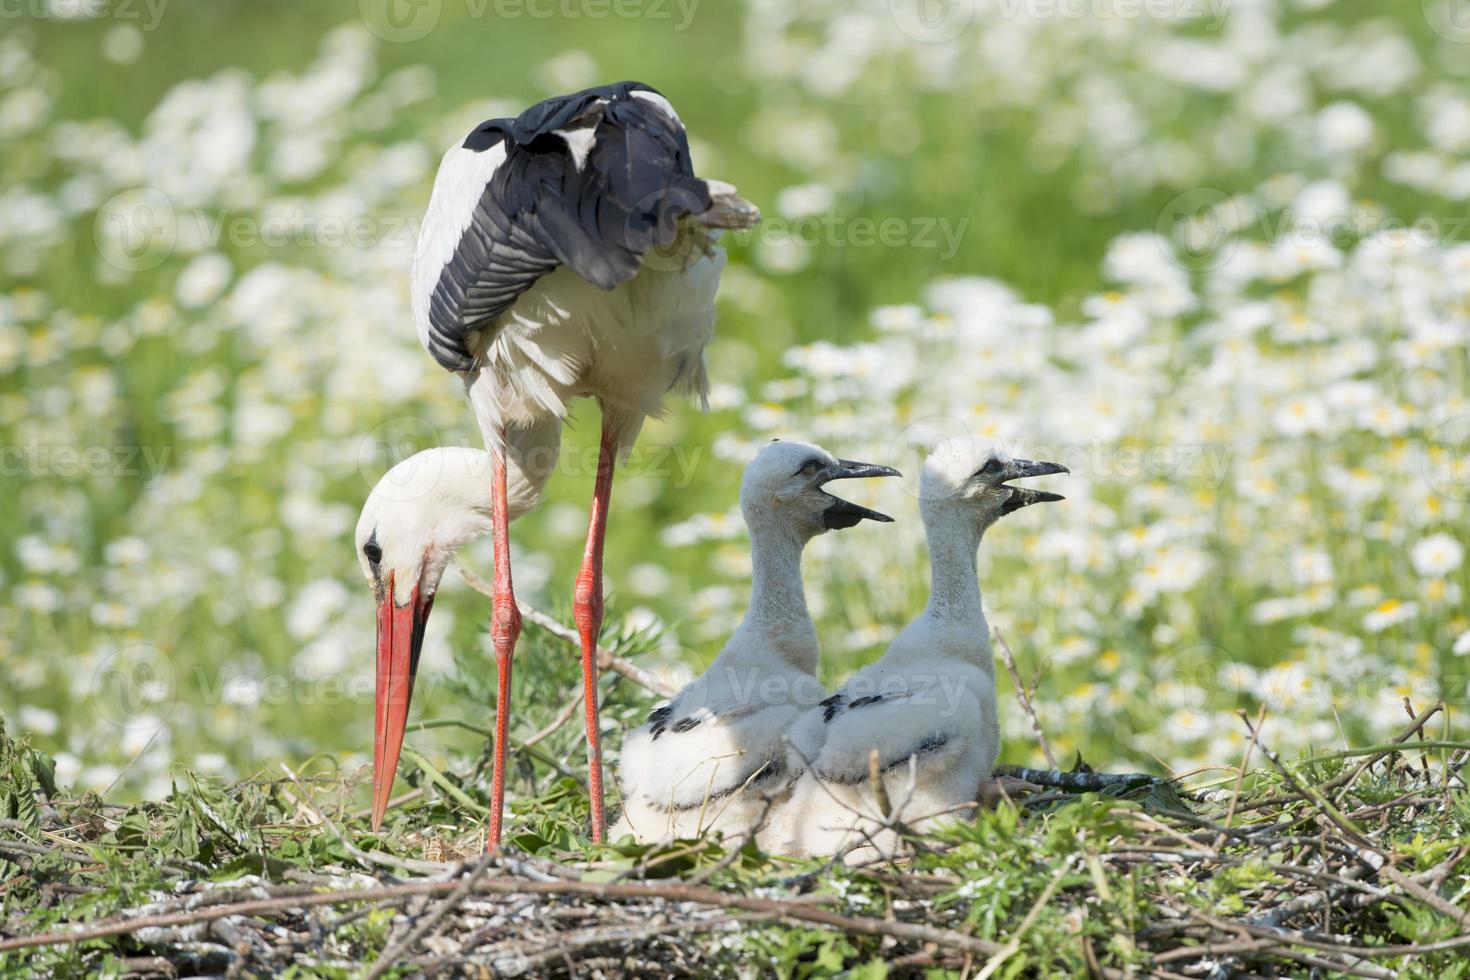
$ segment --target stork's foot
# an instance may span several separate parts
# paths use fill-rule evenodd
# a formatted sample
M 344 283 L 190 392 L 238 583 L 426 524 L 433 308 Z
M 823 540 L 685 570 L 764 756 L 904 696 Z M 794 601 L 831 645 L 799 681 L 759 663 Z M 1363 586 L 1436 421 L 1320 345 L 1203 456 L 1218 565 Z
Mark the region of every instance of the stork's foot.
M 1009 803 L 1042 791 L 1043 787 L 1014 777 L 1000 776 L 982 783 L 977 794 L 977 799 L 982 806 L 988 809 L 995 809 L 1004 802 Z

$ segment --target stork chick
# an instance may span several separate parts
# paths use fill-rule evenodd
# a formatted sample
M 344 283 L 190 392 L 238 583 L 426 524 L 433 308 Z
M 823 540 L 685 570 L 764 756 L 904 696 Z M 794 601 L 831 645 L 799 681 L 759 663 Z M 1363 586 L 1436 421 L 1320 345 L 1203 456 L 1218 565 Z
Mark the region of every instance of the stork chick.
M 709 669 L 628 736 L 620 758 L 619 773 L 625 808 L 613 836 L 630 833 L 640 841 L 694 836 L 711 828 L 733 833 L 750 828 L 763 814 L 762 794 L 781 785 L 784 767 L 784 732 L 803 710 L 816 705 L 826 693 L 815 676 L 819 650 L 815 628 L 808 611 L 801 574 L 801 554 L 807 542 L 826 531 L 852 527 L 864 519 L 889 522 L 891 517 L 832 496 L 823 488 L 833 480 L 900 475 L 891 468 L 839 459 L 818 446 L 778 440 L 765 447 L 745 469 L 739 500 L 752 542 L 752 585 L 750 603 L 743 621 Z
M 771 849 L 788 853 L 833 854 L 849 849 L 849 861 L 891 852 L 897 843 L 894 822 L 919 829 L 947 816 L 953 818 L 975 799 L 977 787 L 991 777 L 999 746 L 993 655 L 978 582 L 977 554 L 984 533 L 999 518 L 1035 503 L 1064 499 L 1055 493 L 1008 485 L 1014 479 L 1069 472 L 1060 464 L 1013 459 L 982 440 L 958 439 L 941 444 L 927 459 L 920 479 L 920 506 L 930 551 L 931 597 L 924 611 L 897 636 L 881 659 L 855 674 L 840 690 L 798 719 L 789 736 L 787 771 L 802 773 L 764 840 Z M 876 750 L 879 774 L 873 779 L 871 758 Z

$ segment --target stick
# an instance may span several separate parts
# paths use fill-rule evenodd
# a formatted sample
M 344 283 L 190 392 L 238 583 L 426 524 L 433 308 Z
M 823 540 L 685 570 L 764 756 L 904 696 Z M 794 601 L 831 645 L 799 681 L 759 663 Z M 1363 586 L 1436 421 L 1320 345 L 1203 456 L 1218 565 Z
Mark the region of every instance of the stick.
M 611 670 L 636 684 L 662 696 L 670 697 L 679 692 L 654 675 L 601 646 L 597 646 L 597 664 L 600 669 Z M 580 638 L 577 633 L 554 618 L 537 610 L 523 602 L 518 602 L 519 610 L 524 620 L 531 622 L 567 643 L 580 645 Z M 492 595 L 491 587 L 461 563 L 458 567 L 461 576 L 472 589 L 488 597 Z
M 882 775 L 882 767 L 878 751 L 875 747 L 869 754 L 869 781 L 880 816 L 886 821 L 896 818 Z
M 372 869 L 375 865 L 403 872 L 432 873 L 442 871 L 442 866 L 422 861 L 403 859 L 376 852 L 366 852 L 356 846 L 343 829 L 318 809 L 310 799 L 307 790 L 290 767 L 283 763 L 281 767 L 291 781 L 301 791 L 301 797 L 296 801 L 317 819 L 319 825 L 324 826 L 337 838 L 349 855 L 365 868 Z
M 1012 650 L 998 627 L 991 627 L 1001 648 L 1003 661 L 1014 682 L 1017 697 L 1024 712 L 1027 716 L 1036 735 L 1042 751 L 1049 765 L 1053 770 L 1058 769 L 1058 764 L 1047 740 L 1026 688 L 1020 677 Z
M 602 899 L 659 899 L 755 912 L 769 918 L 800 921 L 865 935 L 903 939 L 990 956 L 1000 949 L 1000 944 L 950 930 L 921 924 L 845 915 L 795 902 L 736 895 L 702 887 L 671 884 L 602 883 L 575 879 L 548 882 L 496 878 L 477 882 L 471 891 L 476 894 L 521 895 L 579 895 Z M 352 902 L 380 902 L 452 892 L 463 883 L 457 880 L 430 880 L 361 889 L 350 889 L 246 901 L 172 914 L 110 920 L 80 929 L 0 940 L 0 952 L 51 945 L 69 945 L 95 939 L 132 933 L 144 928 L 168 928 L 235 916 L 273 914 L 311 907 Z
M 544 728 L 525 739 L 520 743 L 522 747 L 530 748 L 553 734 L 565 724 L 583 704 L 583 684 L 579 681 L 576 687 L 572 698 Z
M 977 976 L 975 980 L 988 980 L 1004 963 L 1011 956 L 1020 949 L 1021 942 L 1046 904 L 1050 901 L 1065 876 L 1072 869 L 1072 859 L 1068 858 L 1049 881 L 1021 923 L 1001 949 L 991 956 Z
M 1399 747 L 1421 729 L 1428 720 L 1444 708 L 1442 700 L 1430 706 L 1387 743 L 1362 750 L 1350 750 L 1346 753 L 1335 753 L 1314 757 L 1306 761 L 1326 761 L 1338 758 L 1345 758 L 1365 752 L 1374 753 L 1354 769 L 1345 771 L 1320 786 L 1319 790 L 1332 798 L 1333 791 L 1351 784 L 1372 765 L 1394 752 L 1401 751 Z M 1274 794 L 1241 806 L 1240 811 L 1250 811 L 1296 800 L 1299 796 L 1291 794 Z
M 1260 731 L 1266 716 L 1266 708 L 1263 704 L 1259 710 L 1255 728 L 1251 729 L 1251 736 L 1242 757 L 1241 766 L 1233 787 L 1231 799 L 1224 820 L 1224 827 L 1227 832 L 1234 818 L 1250 761 L 1256 747 Z M 1221 832 L 1214 845 L 1215 849 L 1219 850 L 1227 840 L 1229 833 Z
M 365 975 L 363 980 L 377 980 L 420 940 L 452 911 L 471 891 L 483 875 L 493 859 L 493 854 L 488 852 L 482 855 L 469 874 L 465 875 L 456 888 L 429 914 L 418 921 L 402 939 L 386 948 Z

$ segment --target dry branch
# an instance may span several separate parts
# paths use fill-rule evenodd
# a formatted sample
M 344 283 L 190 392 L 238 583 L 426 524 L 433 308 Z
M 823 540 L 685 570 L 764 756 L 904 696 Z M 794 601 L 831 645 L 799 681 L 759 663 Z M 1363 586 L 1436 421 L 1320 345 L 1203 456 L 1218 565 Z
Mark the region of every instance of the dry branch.
M 771 919 L 810 923 L 856 934 L 900 938 L 989 956 L 1000 948 L 998 944 L 953 931 L 921 924 L 843 915 L 802 902 L 741 896 L 703 887 L 674 884 L 605 883 L 583 880 L 533 881 L 514 878 L 497 878 L 474 882 L 472 894 L 582 896 L 608 901 L 635 899 L 660 899 L 756 913 Z M 451 893 L 462 886 L 460 880 L 429 880 L 359 889 L 344 889 L 257 899 L 169 914 L 118 918 L 80 929 L 0 940 L 0 952 L 47 945 L 68 944 L 132 933 L 145 929 L 187 926 L 235 916 L 277 915 L 311 907 L 360 902 L 395 902 L 418 896 L 433 896 Z
M 1017 667 L 1014 655 L 1003 634 L 997 626 L 991 628 L 1001 648 L 1002 658 L 1015 686 L 1017 698 L 1032 727 L 1044 756 L 1053 770 L 1058 769 L 1058 763 L 1047 740 L 1031 699 L 1031 693 L 1022 680 Z
M 597 649 L 597 666 L 603 670 L 611 670 L 643 688 L 665 697 L 669 697 L 677 693 L 677 689 L 668 684 L 658 677 L 599 645 Z M 576 631 L 566 626 L 551 616 L 538 610 L 523 602 L 518 602 L 518 607 L 523 619 L 534 624 L 560 639 L 571 644 L 579 646 L 581 641 Z M 461 576 L 471 588 L 487 597 L 494 597 L 491 587 L 463 564 L 457 566 Z

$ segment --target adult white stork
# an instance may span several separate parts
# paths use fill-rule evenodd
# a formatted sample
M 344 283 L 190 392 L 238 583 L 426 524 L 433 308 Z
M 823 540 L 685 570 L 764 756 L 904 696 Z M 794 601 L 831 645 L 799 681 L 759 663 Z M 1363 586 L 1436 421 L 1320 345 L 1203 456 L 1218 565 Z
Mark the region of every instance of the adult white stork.
M 628 736 L 621 753 L 619 773 L 625 807 L 617 829 L 645 842 L 668 836 L 694 836 L 705 830 L 746 831 L 764 815 L 761 795 L 777 786 L 785 771 L 785 732 L 802 711 L 820 702 L 826 693 L 815 675 L 819 652 L 816 632 L 807 607 L 801 572 L 802 551 L 811 539 L 830 530 L 850 528 L 865 519 L 888 523 L 891 517 L 830 495 L 824 487 L 836 480 L 900 475 L 889 467 L 838 459 L 819 446 L 778 440 L 763 448 L 744 470 L 739 500 L 751 539 L 752 573 L 750 601 L 742 623 L 709 668 Z
M 501 838 L 511 665 L 521 623 L 513 592 L 508 534 L 507 455 L 536 471 L 554 465 L 571 400 L 596 398 L 602 413 L 600 452 L 585 551 L 574 594 L 574 617 L 581 641 L 593 841 L 605 838 L 595 652 L 603 615 L 602 554 L 615 463 L 630 448 L 645 419 L 660 412 L 665 394 L 677 389 L 703 398 L 708 387 L 702 354 L 713 333 L 715 295 L 725 256 L 716 243 L 720 229 L 752 226 L 760 214 L 729 185 L 695 177 L 683 124 L 667 99 L 641 82 L 623 82 L 546 100 L 516 117 L 488 120 L 445 153 L 418 240 L 412 274 L 412 309 L 419 338 L 439 363 L 462 379 L 492 459 L 492 529 L 495 559 L 491 629 L 498 671 L 494 764 L 487 848 L 497 848 Z M 378 671 L 390 686 L 412 682 L 408 653 L 399 647 L 396 612 L 388 665 Z
M 963 438 L 946 441 L 927 458 L 920 480 L 920 504 L 930 552 L 931 596 L 925 610 L 895 638 L 882 658 L 852 676 L 836 693 L 796 722 L 789 736 L 788 770 L 801 775 L 769 834 L 768 846 L 781 853 L 831 854 L 863 844 L 887 852 L 895 835 L 885 826 L 894 818 L 919 827 L 964 807 L 991 776 L 999 746 L 993 658 L 977 575 L 977 553 L 984 533 L 999 518 L 1035 503 L 1064 499 L 1057 493 L 1008 485 L 1014 479 L 1068 472 L 1060 464 L 1013 459 L 984 440 Z M 884 813 L 870 774 L 871 756 L 876 750 L 887 803 L 897 812 Z

